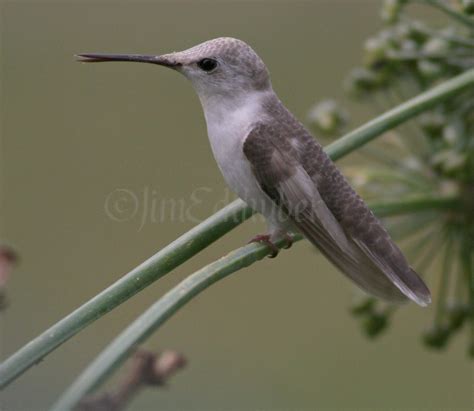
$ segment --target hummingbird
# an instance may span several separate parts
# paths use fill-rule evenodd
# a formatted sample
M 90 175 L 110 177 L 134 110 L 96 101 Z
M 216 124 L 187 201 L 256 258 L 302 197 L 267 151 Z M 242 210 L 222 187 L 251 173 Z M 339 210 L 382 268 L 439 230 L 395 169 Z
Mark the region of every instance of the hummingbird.
M 182 73 L 192 84 L 202 104 L 211 148 L 219 168 L 228 186 L 253 209 L 265 217 L 269 231 L 251 240 L 267 244 L 271 249 L 273 258 L 277 253 L 276 241 L 286 239 L 287 247 L 291 246 L 293 233 L 299 232 L 318 248 L 330 262 L 364 291 L 374 296 L 390 302 L 413 301 L 423 307 L 431 302 L 430 291 L 408 262 L 381 223 L 351 186 L 317 141 L 305 127 L 283 104 L 273 90 L 268 69 L 256 52 L 244 41 L 228 37 L 221 37 L 204 42 L 186 50 L 162 55 L 110 54 L 85 53 L 76 56 L 81 62 L 141 62 L 167 67 Z

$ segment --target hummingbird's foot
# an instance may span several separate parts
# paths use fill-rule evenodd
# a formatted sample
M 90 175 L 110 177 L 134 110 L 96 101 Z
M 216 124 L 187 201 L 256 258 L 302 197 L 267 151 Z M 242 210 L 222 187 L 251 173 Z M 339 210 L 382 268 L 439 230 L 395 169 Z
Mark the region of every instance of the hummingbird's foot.
M 271 258 L 275 258 L 278 254 L 280 250 L 279 249 L 271 240 L 271 236 L 267 234 L 260 234 L 251 239 L 248 243 L 252 243 L 255 242 L 263 244 L 268 246 L 271 251 L 271 254 L 267 257 Z M 288 248 L 290 247 L 286 247 L 284 248 Z
M 286 245 L 282 248 L 285 249 L 290 249 L 294 242 L 294 239 L 292 235 L 286 233 L 284 236 L 284 237 L 286 241 Z

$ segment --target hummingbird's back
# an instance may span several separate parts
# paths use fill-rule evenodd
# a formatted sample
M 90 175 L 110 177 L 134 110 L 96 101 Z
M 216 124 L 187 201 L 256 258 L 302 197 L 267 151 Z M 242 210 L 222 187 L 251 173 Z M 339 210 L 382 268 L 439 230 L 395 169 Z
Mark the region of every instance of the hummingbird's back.
M 294 208 L 298 214 L 292 216 L 297 228 L 326 255 L 328 259 L 350 278 L 368 292 L 388 300 L 397 301 L 404 300 L 408 297 L 421 305 L 430 303 L 430 292 L 418 275 L 412 270 L 404 256 L 380 222 L 348 182 L 320 145 L 304 126 L 287 110 L 274 94 L 265 101 L 265 110 L 268 114 L 267 125 L 262 126 L 256 137 L 248 138 L 248 146 L 270 139 L 273 152 L 268 156 L 267 173 L 271 162 L 281 156 L 281 164 L 287 164 L 289 171 L 288 181 L 295 180 L 295 175 L 301 175 L 301 171 L 294 171 L 301 167 L 314 185 L 314 195 L 326 204 L 316 212 Z M 291 210 L 286 202 L 296 190 L 290 187 L 294 182 L 279 184 L 279 191 L 266 188 L 266 192 L 275 198 L 291 214 Z M 345 238 L 338 234 L 326 231 L 337 231 L 342 228 Z M 285 185 L 289 188 L 289 193 L 283 193 Z

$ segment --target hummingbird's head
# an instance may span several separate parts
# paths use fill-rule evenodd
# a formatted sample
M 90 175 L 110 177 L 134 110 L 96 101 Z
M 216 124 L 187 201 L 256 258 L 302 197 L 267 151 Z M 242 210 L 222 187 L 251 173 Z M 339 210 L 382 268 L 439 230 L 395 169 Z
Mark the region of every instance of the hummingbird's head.
M 206 99 L 211 96 L 235 97 L 242 93 L 246 93 L 254 91 L 264 91 L 271 88 L 269 73 L 264 63 L 251 47 L 241 40 L 226 37 L 222 37 L 204 42 L 186 50 L 157 56 L 141 55 L 86 54 L 81 54 L 77 56 L 81 62 L 91 62 L 120 61 L 142 62 L 154 64 L 172 68 L 180 72 L 190 80 L 201 98 Z

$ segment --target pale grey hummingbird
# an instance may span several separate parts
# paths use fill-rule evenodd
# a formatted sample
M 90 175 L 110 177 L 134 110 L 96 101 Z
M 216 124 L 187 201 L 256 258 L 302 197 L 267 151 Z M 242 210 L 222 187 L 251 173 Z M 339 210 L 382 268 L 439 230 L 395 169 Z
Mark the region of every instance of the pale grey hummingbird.
M 268 70 L 260 57 L 243 41 L 232 38 L 216 38 L 183 51 L 160 55 L 79 54 L 78 58 L 84 62 L 128 61 L 149 63 L 171 68 L 181 73 L 192 82 L 202 104 L 212 151 L 225 180 L 231 189 L 251 207 L 265 216 L 269 230 L 267 234 L 258 236 L 253 240 L 269 244 L 275 256 L 278 249 L 273 242 L 286 237 L 291 245 L 291 233 L 299 231 L 312 243 L 343 273 L 368 293 L 391 302 L 401 302 L 410 299 L 422 306 L 431 302 L 429 289 L 411 267 L 380 222 L 353 189 L 313 136 L 282 103 L 273 90 Z

